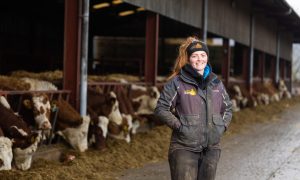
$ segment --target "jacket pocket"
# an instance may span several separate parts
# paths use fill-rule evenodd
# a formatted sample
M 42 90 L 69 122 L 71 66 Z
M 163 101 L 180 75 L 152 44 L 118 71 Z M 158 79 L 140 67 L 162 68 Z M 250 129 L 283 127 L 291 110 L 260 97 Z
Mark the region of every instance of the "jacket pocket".
M 212 124 L 209 128 L 209 144 L 212 145 L 216 144 L 220 142 L 220 139 L 223 134 L 225 130 L 225 124 L 223 118 L 222 119 L 221 115 L 213 115 L 212 118 Z
M 205 141 L 204 134 L 204 126 L 201 118 L 200 115 L 181 115 L 180 117 L 180 121 L 182 125 L 180 128 L 180 130 L 175 134 L 174 141 L 182 145 L 189 147 L 196 147 L 198 146 Z
M 225 129 L 225 124 L 223 118 L 219 115 L 213 115 L 213 122 L 220 135 L 222 135 L 224 133 Z

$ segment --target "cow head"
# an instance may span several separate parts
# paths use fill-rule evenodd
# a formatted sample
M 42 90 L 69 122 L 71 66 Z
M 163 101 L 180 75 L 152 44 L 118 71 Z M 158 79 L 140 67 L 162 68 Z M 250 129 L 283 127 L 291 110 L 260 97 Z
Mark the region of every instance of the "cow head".
M 109 114 L 107 115 L 108 119 L 112 121 L 117 123 L 122 121 L 122 117 L 119 109 L 119 102 L 117 101 L 117 97 L 115 93 L 110 91 L 109 96 L 107 100 L 109 107 L 111 107 L 111 110 Z
M 50 118 L 50 108 L 51 108 L 48 96 L 45 94 L 35 94 L 29 99 L 25 99 L 23 100 L 23 104 L 28 110 L 32 110 L 33 112 L 34 119 L 38 129 L 44 129 L 42 130 L 51 129 Z
M 132 85 L 131 89 L 132 101 L 133 107 L 137 114 L 153 114 L 155 108 L 159 97 L 159 92 L 157 87 L 154 87 L 156 86 L 145 88 L 147 87 L 142 87 L 134 85 Z
M 11 168 L 11 163 L 13 158 L 12 149 L 12 144 L 11 140 L 5 137 L 0 137 L 0 170 L 10 170 Z
M 160 94 L 157 87 L 153 86 L 149 88 L 148 89 L 150 95 L 150 99 L 148 103 L 149 108 L 153 111 L 151 112 L 153 112 L 157 104 L 157 102 L 159 98 Z
M 287 88 L 285 83 L 283 79 L 280 79 L 279 82 L 278 87 L 279 91 L 284 92 L 282 91 L 287 91 Z
M 91 133 L 89 141 L 90 144 L 94 144 L 95 148 L 98 149 L 103 149 L 106 147 L 105 142 L 106 137 L 107 135 L 108 129 L 108 125 L 109 121 L 107 117 L 103 116 L 99 116 L 96 120 L 95 118 L 91 124 Z
M 109 121 L 120 122 L 122 121 L 122 117 L 119 108 L 119 102 L 118 102 L 116 94 L 113 92 L 112 91 L 108 93 L 101 93 L 94 89 L 90 88 L 89 90 L 88 88 L 88 108 L 95 112 L 96 115 L 99 116 L 103 116 L 108 117 Z
M 56 132 L 63 137 L 73 148 L 80 151 L 80 152 L 84 152 L 88 147 L 87 137 L 88 135 L 88 130 L 90 121 L 90 117 L 89 116 L 85 116 L 84 115 L 83 120 L 81 125 L 77 127 L 67 128 L 61 131 Z
M 123 121 L 118 124 L 114 122 L 109 122 L 108 127 L 109 131 L 109 135 L 114 138 L 117 139 L 124 139 L 128 144 L 131 140 L 130 136 L 130 132 L 132 131 L 132 117 L 133 116 L 129 115 L 122 114 L 123 119 L 121 120 Z
M 232 98 L 231 100 L 232 104 L 232 108 L 233 112 L 237 112 L 240 111 L 240 107 L 239 107 L 236 99 Z
M 21 147 L 13 148 L 13 151 L 14 161 L 17 168 L 23 170 L 27 170 L 31 167 L 32 157 L 34 153 L 37 149 L 39 141 L 40 143 L 41 137 L 41 133 L 39 132 L 37 137 L 35 138 L 31 138 L 34 142 L 28 147 L 24 149 L 20 148 Z
M 0 103 L 5 107 L 8 109 L 10 109 L 11 108 L 9 103 L 8 102 L 5 97 L 1 96 L 0 97 Z

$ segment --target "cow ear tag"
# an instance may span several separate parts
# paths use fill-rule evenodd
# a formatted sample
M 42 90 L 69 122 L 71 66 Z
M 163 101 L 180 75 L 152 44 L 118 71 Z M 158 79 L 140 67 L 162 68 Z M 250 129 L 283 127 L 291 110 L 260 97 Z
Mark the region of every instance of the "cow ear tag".
M 31 138 L 31 143 L 34 143 L 35 141 L 35 137 L 33 135 Z
M 29 99 L 27 99 L 23 100 L 23 102 L 24 106 L 28 109 L 32 109 L 31 103 Z

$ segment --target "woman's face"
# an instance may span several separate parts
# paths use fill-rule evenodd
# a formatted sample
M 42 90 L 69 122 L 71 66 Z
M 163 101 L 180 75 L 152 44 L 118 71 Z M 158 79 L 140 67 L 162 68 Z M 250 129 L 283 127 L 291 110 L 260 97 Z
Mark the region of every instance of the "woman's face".
M 189 62 L 192 66 L 194 68 L 202 75 L 203 75 L 204 69 L 206 67 L 208 59 L 208 57 L 205 51 L 195 51 L 194 54 L 193 52 L 189 58 Z

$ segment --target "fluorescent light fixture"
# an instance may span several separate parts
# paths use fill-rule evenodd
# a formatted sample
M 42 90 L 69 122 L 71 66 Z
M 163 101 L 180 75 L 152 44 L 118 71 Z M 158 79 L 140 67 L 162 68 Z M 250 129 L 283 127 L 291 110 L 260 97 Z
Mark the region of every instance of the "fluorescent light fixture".
M 99 3 L 101 4 L 97 4 L 93 5 L 94 10 L 95 9 L 99 9 L 107 7 L 111 6 L 110 5 L 109 3 Z
M 123 3 L 123 1 L 121 0 L 113 0 L 112 3 L 113 4 L 115 5 Z
M 142 7 L 140 7 L 135 10 L 137 11 L 144 11 L 146 10 Z
M 127 10 L 129 11 L 124 11 L 119 13 L 119 16 L 125 16 L 129 15 L 134 14 L 134 11 L 132 10 Z

